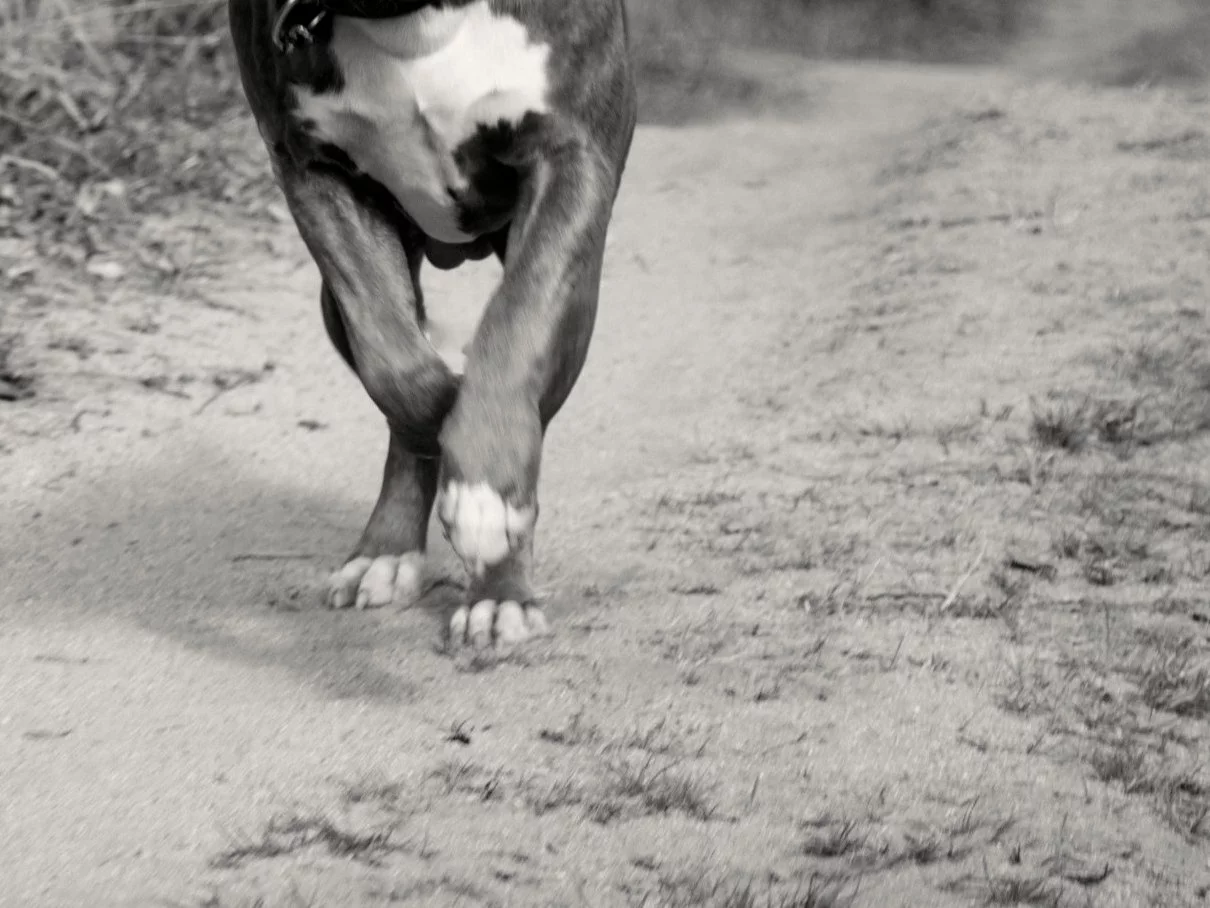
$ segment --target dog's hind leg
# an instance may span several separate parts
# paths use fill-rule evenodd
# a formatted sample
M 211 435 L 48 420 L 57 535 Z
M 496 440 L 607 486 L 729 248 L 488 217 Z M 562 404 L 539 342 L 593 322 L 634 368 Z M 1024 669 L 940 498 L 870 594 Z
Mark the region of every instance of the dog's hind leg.
M 422 594 L 427 525 L 437 487 L 438 462 L 406 451 L 393 433 L 387 455 L 380 495 L 359 541 L 345 565 L 329 577 L 326 600 L 334 608 L 354 606 L 358 608 L 413 604 Z
M 391 604 L 408 605 L 420 597 L 423 583 L 423 556 L 426 548 L 428 521 L 436 491 L 438 460 L 409 453 L 400 437 L 392 434 L 383 473 L 382 485 L 377 502 L 360 539 L 344 566 L 330 576 L 325 595 L 331 607 L 377 607 Z M 325 327 L 334 346 L 349 366 L 355 369 L 353 356 L 339 304 L 325 283 L 320 294 Z
M 319 168 L 296 169 L 280 164 L 281 181 L 299 229 L 324 277 L 321 295 L 324 322 L 334 346 L 356 374 L 387 419 L 391 434 L 380 494 L 364 532 L 345 565 L 330 576 L 326 601 L 335 608 L 412 604 L 421 594 L 427 525 L 437 487 L 437 433 L 457 391 L 457 381 L 424 337 L 418 275 L 422 247 L 408 244 L 388 210 L 380 206 L 372 194 L 342 174 Z

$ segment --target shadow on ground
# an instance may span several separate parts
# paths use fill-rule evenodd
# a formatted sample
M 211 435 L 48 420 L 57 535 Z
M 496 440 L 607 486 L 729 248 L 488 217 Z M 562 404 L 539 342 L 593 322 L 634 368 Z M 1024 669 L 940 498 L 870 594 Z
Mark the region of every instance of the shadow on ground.
M 386 700 L 409 699 L 414 686 L 384 664 L 405 664 L 410 651 L 440 647 L 445 617 L 459 592 L 439 579 L 417 609 L 333 612 L 321 605 L 324 577 L 356 538 L 367 512 L 365 506 L 337 496 L 304 491 L 304 475 L 295 487 L 252 477 L 212 449 L 194 448 L 181 461 L 156 467 L 110 469 L 98 483 L 76 474 L 50 481 L 44 495 L 30 496 L 38 505 L 27 508 L 7 562 L 7 599 L 24 605 L 13 613 L 22 622 L 64 621 L 78 626 L 110 615 L 190 649 L 248 665 L 283 667 L 327 697 Z M 70 552 L 68 557 L 51 561 L 47 552 Z

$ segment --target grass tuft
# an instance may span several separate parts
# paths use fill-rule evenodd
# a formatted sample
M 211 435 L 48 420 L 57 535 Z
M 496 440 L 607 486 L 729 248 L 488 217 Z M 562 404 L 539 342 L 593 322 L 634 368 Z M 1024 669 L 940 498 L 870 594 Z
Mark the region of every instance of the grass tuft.
M 1192 645 L 1183 645 L 1170 652 L 1159 654 L 1140 669 L 1137 678 L 1142 699 L 1147 706 L 1188 718 L 1203 719 L 1210 718 L 1210 668 L 1197 662 Z
M 677 761 L 658 760 L 653 754 L 641 759 L 620 759 L 607 766 L 610 777 L 605 789 L 606 804 L 620 800 L 637 805 L 641 812 L 648 815 L 678 813 L 704 822 L 713 819 L 718 811 L 711 787 L 699 777 L 680 769 Z
M 654 891 L 644 893 L 639 904 L 652 904 L 670 908 L 851 908 L 857 896 L 857 885 L 846 879 L 813 874 L 809 878 L 780 883 L 770 878 L 755 878 L 749 875 L 723 874 L 706 869 L 674 874 L 661 873 Z
M 1053 402 L 1043 405 L 1033 402 L 1030 429 L 1032 438 L 1040 447 L 1071 452 L 1078 452 L 1084 448 L 1088 437 L 1088 414 L 1086 405 L 1073 405 L 1063 402 Z
M 393 825 L 360 831 L 343 828 L 326 816 L 314 814 L 310 815 L 284 815 L 271 818 L 257 839 L 237 843 L 211 860 L 211 866 L 221 869 L 239 868 L 252 861 L 266 860 L 289 855 L 312 848 L 321 848 L 332 856 L 350 859 L 373 866 L 379 864 L 385 855 L 402 851 L 403 847 L 392 840 L 397 827 Z

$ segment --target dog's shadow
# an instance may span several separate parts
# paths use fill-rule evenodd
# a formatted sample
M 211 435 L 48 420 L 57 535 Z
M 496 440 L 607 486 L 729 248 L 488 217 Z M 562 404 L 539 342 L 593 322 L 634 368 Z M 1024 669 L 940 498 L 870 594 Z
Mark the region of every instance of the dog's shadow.
M 463 599 L 461 570 L 439 534 L 431 526 L 426 591 L 420 602 L 409 608 L 331 611 L 323 602 L 326 578 L 356 541 L 373 501 L 342 498 L 252 478 L 212 450 L 195 448 L 173 466 L 110 471 L 102 485 L 73 482 L 59 494 L 46 497 L 34 519 L 16 535 L 8 582 L 12 594 L 42 615 L 57 610 L 70 620 L 113 615 L 186 648 L 247 665 L 285 668 L 327 697 L 400 701 L 414 697 L 416 664 L 424 662 L 430 675 L 446 657 L 448 619 Z M 368 497 L 376 491 L 366 479 Z

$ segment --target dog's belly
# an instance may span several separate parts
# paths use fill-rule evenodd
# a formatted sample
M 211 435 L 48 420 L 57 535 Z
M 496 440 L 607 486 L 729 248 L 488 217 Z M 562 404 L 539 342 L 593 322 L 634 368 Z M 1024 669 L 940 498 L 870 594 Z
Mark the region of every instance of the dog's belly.
M 524 26 L 514 18 L 496 15 L 484 0 L 456 9 L 430 9 L 389 20 L 335 18 L 331 49 L 344 80 L 341 90 L 319 94 L 307 88 L 296 88 L 297 115 L 317 140 L 341 148 L 357 168 L 383 185 L 426 234 L 447 243 L 462 243 L 498 227 L 509 173 L 502 165 L 470 152 L 477 132 L 517 123 L 525 114 L 546 112 L 548 46 L 531 42 Z

